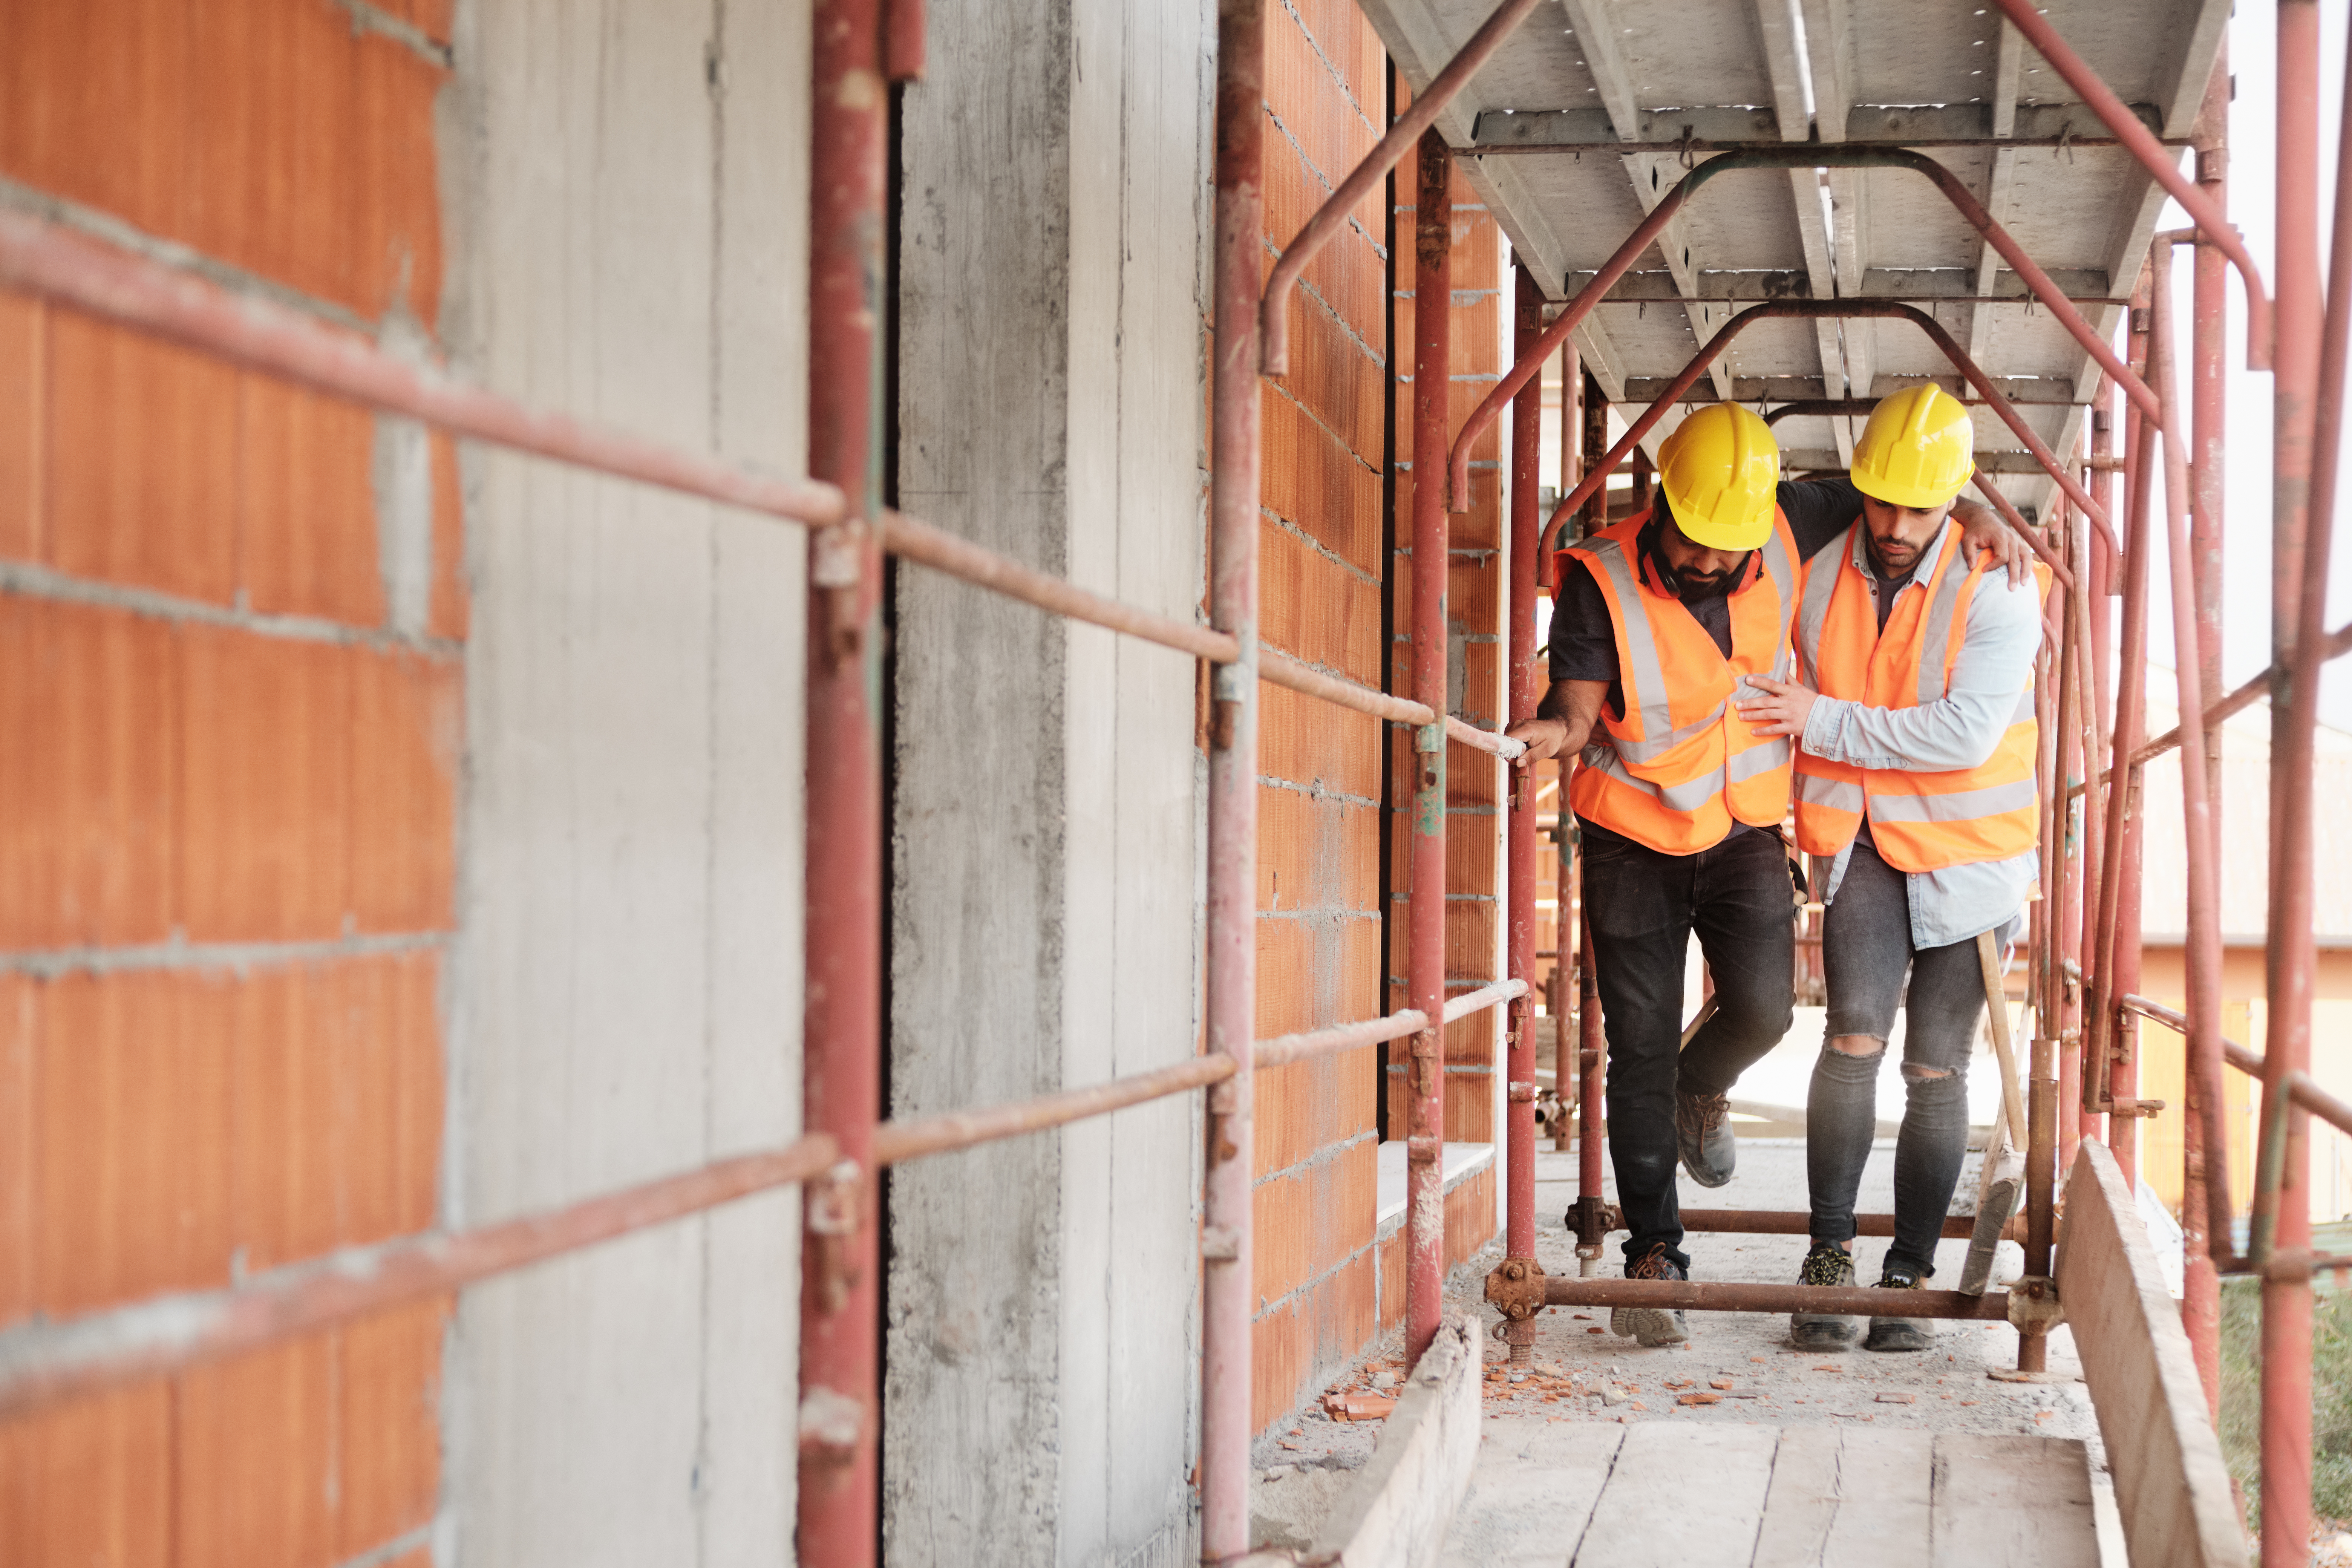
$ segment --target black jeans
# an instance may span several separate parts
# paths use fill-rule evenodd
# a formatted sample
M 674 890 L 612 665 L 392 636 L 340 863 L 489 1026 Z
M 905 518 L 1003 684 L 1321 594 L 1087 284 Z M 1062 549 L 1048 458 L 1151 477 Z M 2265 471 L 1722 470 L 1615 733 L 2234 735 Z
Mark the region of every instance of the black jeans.
M 1620 1205 L 1631 1234 L 1623 1247 L 1629 1262 L 1663 1242 L 1676 1263 L 1687 1270 L 1676 1192 L 1675 1089 L 1719 1094 L 1784 1037 L 1792 1021 L 1794 900 L 1787 850 L 1776 831 L 1740 831 L 1697 855 L 1670 856 L 1588 825 L 1583 831 L 1583 906 L 1590 921 L 1609 1053 L 1606 1096 L 1608 1135 Z M 1695 931 L 1710 970 L 1717 1010 L 1685 1049 L 1679 1049 L 1687 945 Z
M 1828 1003 L 1826 1037 L 1811 1079 L 1807 1114 L 1811 1233 L 1815 1239 L 1849 1242 L 1855 1235 L 1854 1203 L 1874 1134 L 1877 1078 L 1899 1002 L 1906 1012 L 1906 1106 L 1895 1150 L 1895 1237 L 1885 1256 L 1928 1273 L 1965 1155 L 1968 1130 L 1967 1072 L 1986 996 L 1976 938 L 1922 951 L 1912 946 L 1907 880 L 1865 841 L 1855 843 L 1824 923 L 1824 962 Z M 1828 1041 L 1849 1035 L 1876 1038 L 1881 1049 L 1865 1057 L 1832 1050 Z

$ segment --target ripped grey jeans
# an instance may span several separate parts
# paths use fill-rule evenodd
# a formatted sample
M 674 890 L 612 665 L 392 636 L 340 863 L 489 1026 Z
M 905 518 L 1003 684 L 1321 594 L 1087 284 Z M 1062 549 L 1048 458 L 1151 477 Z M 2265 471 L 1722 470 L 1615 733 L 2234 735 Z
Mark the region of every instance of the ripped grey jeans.
M 1985 1000 L 1979 956 L 1975 937 L 1938 948 L 1913 948 L 1906 877 L 1885 863 L 1866 838 L 1855 844 L 1825 919 L 1823 942 L 1828 1014 L 1824 1042 L 1813 1072 L 1808 1101 L 1808 1166 L 1812 1237 L 1846 1243 L 1855 1236 L 1854 1202 L 1874 1132 L 1877 1079 L 1899 1002 L 1906 1009 L 1905 1110 L 1896 1142 L 1895 1235 L 1885 1257 L 1931 1273 L 1937 1240 L 1963 1163 L 1968 1132 L 1967 1071 Z M 1881 1041 L 1880 1050 L 1862 1057 L 1831 1048 L 1829 1040 L 1852 1035 Z

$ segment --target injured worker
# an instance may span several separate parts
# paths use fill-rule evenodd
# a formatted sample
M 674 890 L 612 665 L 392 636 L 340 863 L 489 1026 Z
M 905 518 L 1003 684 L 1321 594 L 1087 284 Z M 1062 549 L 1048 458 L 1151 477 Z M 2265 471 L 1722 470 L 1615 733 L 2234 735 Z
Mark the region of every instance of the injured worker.
M 1798 737 L 1793 810 L 1799 847 L 1827 861 L 1823 950 L 1829 1017 L 1806 1111 L 1811 1242 L 1800 1283 L 1852 1287 L 1856 1194 L 1875 1131 L 1877 1085 L 1899 1003 L 1905 1010 L 1902 1070 L 1906 1105 L 1895 1146 L 1894 1231 L 1877 1281 L 1889 1304 L 1869 1319 L 1865 1349 L 1888 1352 L 1928 1349 L 1930 1323 L 1904 1314 L 1901 1293 L 1924 1289 L 1963 1162 L 1969 1123 L 1966 1074 L 1987 997 L 1978 938 L 1988 931 L 2004 951 L 2039 868 L 2033 671 L 2048 574 L 2037 567 L 2034 592 L 1986 560 L 1968 561 L 1949 512 L 1973 470 L 1973 431 L 1967 407 L 1933 384 L 1882 399 L 1854 448 L 1852 474 L 1864 510 L 1844 539 L 1808 562 L 1794 628 L 1799 679 L 1748 678 L 1765 694 L 1740 705 L 1758 735 Z M 1801 1312 L 1791 1317 L 1791 1341 L 1806 1351 L 1846 1348 L 1863 1332 L 1853 1317 Z

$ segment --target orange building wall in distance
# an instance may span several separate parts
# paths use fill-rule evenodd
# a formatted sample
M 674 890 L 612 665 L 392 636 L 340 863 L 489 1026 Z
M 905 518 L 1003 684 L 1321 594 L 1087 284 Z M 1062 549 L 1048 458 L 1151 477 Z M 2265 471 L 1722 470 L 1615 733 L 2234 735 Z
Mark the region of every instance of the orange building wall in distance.
M 16 295 L 0 292 L 0 1326 L 199 1288 L 436 1223 L 442 1138 L 444 964 L 452 927 L 464 632 L 454 459 L 446 445 L 382 432 L 372 416 Z M 343 10 L 305 0 L 233 0 L 203 8 L 93 0 L 0 13 L 0 175 L 131 226 L 364 331 L 395 314 L 430 332 L 440 305 L 441 234 L 433 110 L 446 72 L 447 5 L 429 0 L 388 7 L 410 30 L 360 32 Z M 323 1568 L 365 1554 L 420 1564 L 439 1486 L 438 1377 L 446 1302 L 428 1302 L 241 1358 L 0 1424 L 0 1561 L 16 1568 Z M 415 515 L 388 541 L 376 491 L 387 458 L 411 462 Z

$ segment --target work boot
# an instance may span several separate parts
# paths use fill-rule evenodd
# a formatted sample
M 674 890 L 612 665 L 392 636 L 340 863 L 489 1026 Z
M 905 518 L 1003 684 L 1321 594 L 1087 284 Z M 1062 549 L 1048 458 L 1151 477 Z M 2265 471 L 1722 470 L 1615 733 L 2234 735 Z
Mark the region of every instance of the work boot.
M 1680 1344 L 1688 1339 L 1684 1310 L 1677 1309 L 1638 1307 L 1613 1308 L 1609 1327 L 1615 1335 L 1635 1338 L 1644 1348 Z M 1660 1242 L 1640 1259 L 1628 1263 L 1627 1279 L 1679 1281 L 1688 1278 L 1684 1269 L 1668 1257 L 1666 1245 Z
M 1790 1318 L 1791 1343 L 1803 1351 L 1841 1351 L 1852 1348 L 1863 1332 L 1863 1321 L 1853 1315 L 1796 1311 Z M 1832 1243 L 1815 1241 L 1801 1268 L 1800 1286 L 1853 1287 L 1856 1278 L 1850 1254 Z
M 1874 1352 L 1917 1352 L 1930 1348 L 1933 1331 L 1929 1320 L 1877 1314 L 1873 1315 L 1864 1349 Z M 1926 1272 L 1908 1263 L 1889 1259 L 1884 1266 L 1878 1289 L 1921 1291 Z
M 1736 1142 L 1730 1123 L 1727 1093 L 1701 1093 L 1676 1089 L 1675 1120 L 1678 1151 L 1683 1166 L 1693 1180 L 1706 1188 L 1721 1187 L 1732 1178 L 1736 1163 Z

